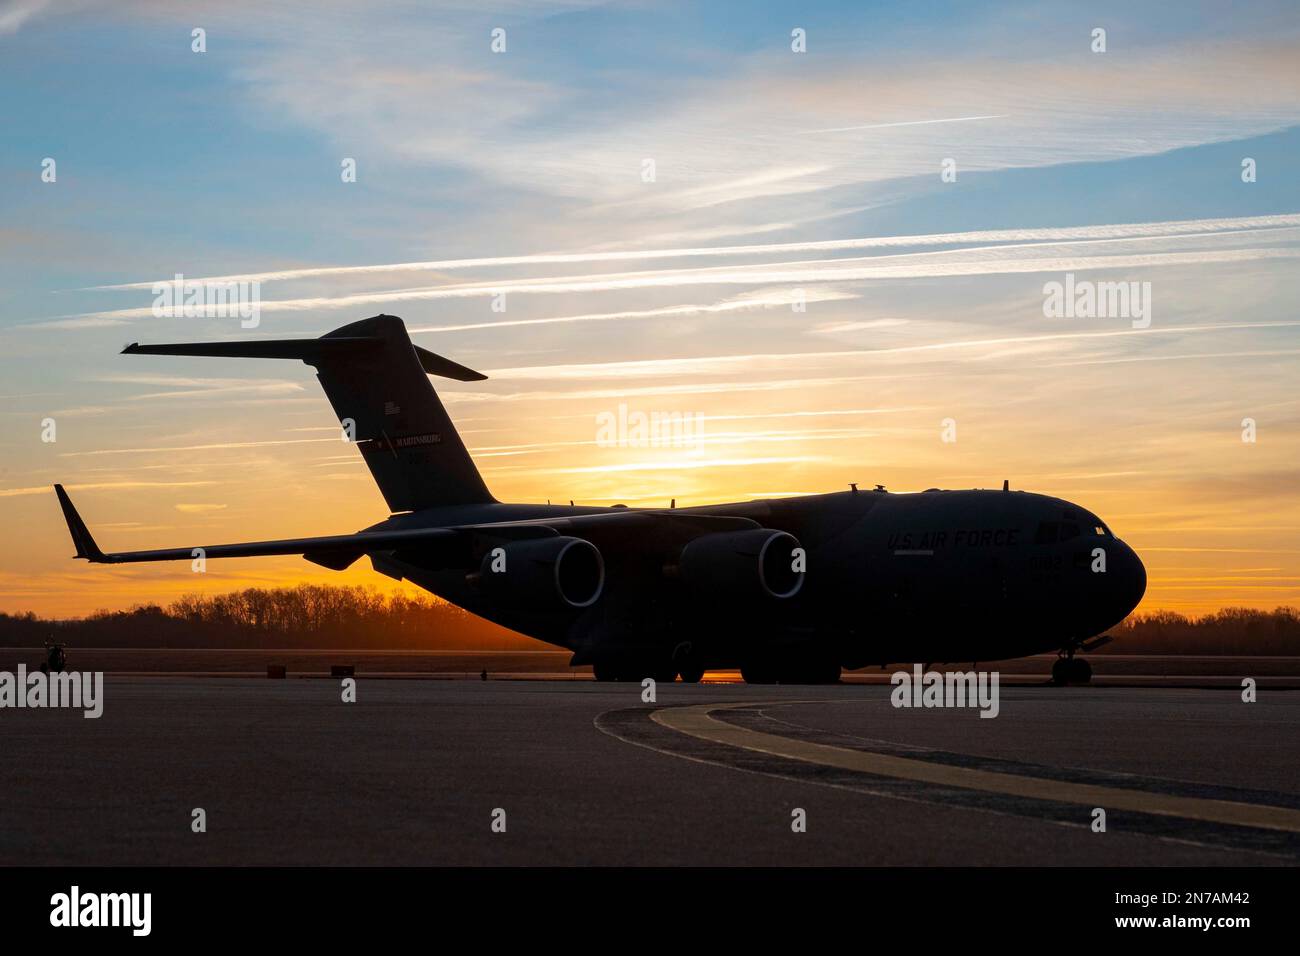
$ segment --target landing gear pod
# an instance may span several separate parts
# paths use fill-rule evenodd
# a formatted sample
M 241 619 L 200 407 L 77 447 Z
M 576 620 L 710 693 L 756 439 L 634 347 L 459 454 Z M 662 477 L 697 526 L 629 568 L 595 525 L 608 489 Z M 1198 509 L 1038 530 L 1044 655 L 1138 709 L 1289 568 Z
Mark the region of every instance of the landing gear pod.
M 695 538 L 684 547 L 676 564 L 668 569 L 670 575 L 679 577 L 691 587 L 703 593 L 722 594 L 739 599 L 765 597 L 787 599 L 798 593 L 803 584 L 802 555 L 796 553 L 800 547 L 798 540 L 788 533 L 769 529 L 755 529 L 743 531 L 708 534 Z
M 562 536 L 511 542 L 487 550 L 476 579 L 483 592 L 494 599 L 522 607 L 561 609 L 582 609 L 594 604 L 602 594 L 605 574 L 603 560 L 598 549 L 585 539 Z

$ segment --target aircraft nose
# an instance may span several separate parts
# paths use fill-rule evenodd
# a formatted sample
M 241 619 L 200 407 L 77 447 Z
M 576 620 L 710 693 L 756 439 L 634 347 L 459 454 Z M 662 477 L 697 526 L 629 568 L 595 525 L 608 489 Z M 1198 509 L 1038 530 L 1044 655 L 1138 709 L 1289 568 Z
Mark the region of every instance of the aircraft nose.
M 1133 549 L 1123 542 L 1116 539 L 1111 567 L 1114 574 L 1112 581 L 1115 589 L 1116 609 L 1117 619 L 1122 620 L 1138 605 L 1144 595 L 1147 583 L 1146 571 L 1142 561 Z

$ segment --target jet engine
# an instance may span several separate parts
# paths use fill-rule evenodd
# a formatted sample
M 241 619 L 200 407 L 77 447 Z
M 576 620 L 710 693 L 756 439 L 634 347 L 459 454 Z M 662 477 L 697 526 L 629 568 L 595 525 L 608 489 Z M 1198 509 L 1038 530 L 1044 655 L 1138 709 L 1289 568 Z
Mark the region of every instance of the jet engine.
M 599 550 L 587 540 L 573 537 L 558 536 L 507 542 L 488 550 L 475 578 L 481 590 L 491 598 L 522 607 L 565 610 L 585 608 L 595 603 L 602 593 L 604 582 L 604 564 Z
M 798 540 L 786 532 L 761 528 L 741 531 L 706 534 L 693 539 L 684 546 L 676 563 L 664 569 L 670 576 L 677 577 L 697 592 L 742 599 L 762 597 L 785 599 L 797 594 L 803 583 L 802 556 L 794 553 L 800 547 Z

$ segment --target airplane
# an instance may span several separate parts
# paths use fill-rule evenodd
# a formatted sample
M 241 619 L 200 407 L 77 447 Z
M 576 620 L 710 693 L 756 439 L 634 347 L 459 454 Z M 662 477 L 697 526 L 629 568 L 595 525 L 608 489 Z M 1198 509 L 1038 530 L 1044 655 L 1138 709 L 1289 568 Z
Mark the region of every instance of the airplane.
M 102 552 L 61 485 L 54 485 L 79 559 L 108 564 L 296 554 L 328 569 L 343 570 L 365 555 L 378 573 L 415 584 L 463 609 L 531 637 L 572 651 L 571 666 L 592 665 L 596 680 L 699 680 L 707 670 L 738 668 L 747 683 L 832 683 L 846 670 L 891 663 L 993 661 L 1057 651 L 1053 683 L 1087 683 L 1092 669 L 1076 652 L 1093 650 L 1109 639 L 1103 633 L 1128 615 L 1144 595 L 1147 574 L 1139 557 L 1097 515 L 1067 500 L 1016 490 L 940 490 L 891 494 L 884 487 L 684 508 L 595 507 L 498 502 L 489 491 L 429 380 L 432 376 L 470 383 L 487 377 L 412 343 L 400 317 L 379 315 L 343 326 L 318 338 L 127 346 L 123 354 L 298 359 L 313 368 L 345 432 L 354 439 L 391 512 L 387 518 L 354 534 L 123 552 Z

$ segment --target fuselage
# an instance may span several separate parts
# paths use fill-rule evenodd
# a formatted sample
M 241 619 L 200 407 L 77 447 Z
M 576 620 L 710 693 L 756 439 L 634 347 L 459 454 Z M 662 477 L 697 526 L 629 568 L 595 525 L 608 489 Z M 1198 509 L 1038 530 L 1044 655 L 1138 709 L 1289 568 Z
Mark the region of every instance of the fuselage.
M 653 547 L 621 547 L 605 554 L 606 584 L 600 599 L 590 607 L 541 613 L 519 610 L 484 595 L 462 568 L 442 568 L 406 554 L 375 562 L 377 569 L 407 579 L 469 611 L 546 642 L 574 650 L 576 662 L 625 657 L 654 658 L 688 645 L 711 668 L 736 667 L 756 654 L 806 655 L 835 661 L 847 668 L 904 661 L 990 661 L 1061 649 L 1098 634 L 1127 617 L 1143 596 L 1147 577 L 1141 561 L 1094 513 L 1062 499 L 1018 491 L 933 490 L 899 495 L 877 490 L 731 503 L 674 512 L 740 517 L 794 536 L 806 552 L 805 581 L 797 595 L 785 600 L 735 602 L 683 588 L 662 570 L 670 558 Z M 635 509 L 495 504 L 438 508 L 393 517 L 369 530 L 553 519 Z

